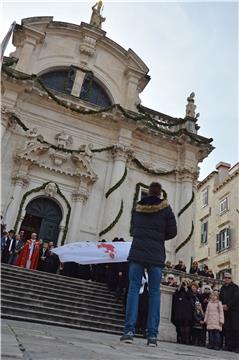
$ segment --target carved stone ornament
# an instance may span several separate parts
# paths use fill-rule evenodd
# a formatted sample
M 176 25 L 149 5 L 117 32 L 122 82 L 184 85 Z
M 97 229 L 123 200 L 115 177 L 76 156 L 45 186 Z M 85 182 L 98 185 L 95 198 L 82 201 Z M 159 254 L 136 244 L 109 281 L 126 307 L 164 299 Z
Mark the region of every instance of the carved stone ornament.
M 44 189 L 45 194 L 50 197 L 54 197 L 57 193 L 57 187 L 55 183 L 51 182 L 49 183 L 48 183 Z
M 80 202 L 84 202 L 88 199 L 89 195 L 89 194 L 88 190 L 83 188 L 84 189 L 79 189 L 78 191 L 74 191 L 71 196 L 73 201 L 75 202 L 80 201 Z
M 96 39 L 93 38 L 89 36 L 84 36 L 84 37 L 81 44 L 80 48 L 80 52 L 89 56 L 93 56 L 95 52 L 96 48 Z
M 90 162 L 92 159 L 94 153 L 92 152 L 93 146 L 93 145 L 94 144 L 90 143 L 86 145 L 81 145 L 79 149 L 79 150 L 83 150 L 84 151 L 83 156 Z
M 121 144 L 117 144 L 113 146 L 112 155 L 115 160 L 131 161 L 130 160 L 132 159 L 133 155 L 133 150 L 129 147 L 125 145 Z
M 36 128 L 32 128 L 26 131 L 26 135 L 27 139 L 25 143 L 25 150 L 28 147 L 35 145 L 37 143 L 38 129 Z
M 53 161 L 54 165 L 59 166 L 60 166 L 66 161 L 69 156 L 69 154 L 59 151 L 53 149 L 49 149 L 49 153 Z
M 12 175 L 12 179 L 15 184 L 17 184 L 22 187 L 27 187 L 29 184 L 29 177 L 27 173 L 28 172 L 22 171 L 21 171 L 17 170 L 19 171 L 14 171 Z
M 57 141 L 57 146 L 60 148 L 65 148 L 69 145 L 73 143 L 73 139 L 72 136 L 68 135 L 64 130 L 60 133 L 56 134 L 55 138 Z
M 52 149 L 49 144 L 43 144 L 38 142 L 38 143 L 32 146 L 22 150 L 18 150 L 15 155 L 15 159 L 18 164 L 26 161 L 31 164 L 33 164 L 46 169 L 69 176 L 75 176 L 86 180 L 86 182 L 91 183 L 96 181 L 97 177 L 90 164 L 85 157 L 80 154 L 76 153 L 69 154 L 63 151 L 59 150 Z

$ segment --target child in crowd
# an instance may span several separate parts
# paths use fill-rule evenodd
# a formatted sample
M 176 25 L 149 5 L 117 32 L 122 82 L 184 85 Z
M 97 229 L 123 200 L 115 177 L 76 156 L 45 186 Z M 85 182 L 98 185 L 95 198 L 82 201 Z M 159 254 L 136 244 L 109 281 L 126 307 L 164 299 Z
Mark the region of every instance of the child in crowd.
M 220 332 L 222 331 L 222 327 L 224 323 L 224 314 L 222 304 L 220 300 L 219 302 L 219 296 L 216 292 L 212 292 L 210 296 L 205 315 L 205 319 L 204 320 L 207 326 L 207 328 L 209 335 L 209 341 L 208 348 L 211 349 L 220 350 L 221 339 Z
M 204 325 L 203 327 L 204 321 L 204 313 L 202 309 L 201 304 L 200 302 L 196 301 L 195 306 L 195 308 L 193 312 L 193 316 L 192 335 L 192 343 L 193 345 L 202 346 L 204 345 L 204 335 L 203 337 L 204 329 Z

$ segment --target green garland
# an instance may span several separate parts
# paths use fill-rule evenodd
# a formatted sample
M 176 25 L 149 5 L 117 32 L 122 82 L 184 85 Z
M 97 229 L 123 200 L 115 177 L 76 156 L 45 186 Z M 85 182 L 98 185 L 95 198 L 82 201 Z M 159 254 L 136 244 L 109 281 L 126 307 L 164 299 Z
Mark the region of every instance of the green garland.
M 170 136 L 179 136 L 183 134 L 187 135 L 193 140 L 198 143 L 203 144 L 209 144 L 214 140 L 211 138 L 207 139 L 205 138 L 201 139 L 197 135 L 190 132 L 184 128 L 174 132 L 166 129 L 160 128 L 160 126 L 164 126 L 171 127 L 176 125 L 185 123 L 188 119 L 178 119 L 172 123 L 162 122 L 155 119 L 145 112 L 144 115 L 133 116 L 119 105 L 120 104 L 115 104 L 108 107 L 97 110 L 84 110 L 78 109 L 73 105 L 68 106 L 65 101 L 61 100 L 51 91 L 47 88 L 41 78 L 34 74 L 32 75 L 19 75 L 18 71 L 12 69 L 10 70 L 7 65 L 3 65 L 2 68 L 4 72 L 8 75 L 19 80 L 30 80 L 38 82 L 41 87 L 48 95 L 52 99 L 58 104 L 74 112 L 85 115 L 94 114 L 111 111 L 115 108 L 119 109 L 126 118 L 136 121 L 142 120 L 145 124 L 146 122 L 146 126 L 153 129 L 160 133 L 163 133 Z
M 121 200 L 121 204 L 120 209 L 114 221 L 107 227 L 99 233 L 99 236 L 101 236 L 105 234 L 111 230 L 118 222 L 123 212 L 123 200 Z
M 55 102 L 64 107 L 74 112 L 87 115 L 92 114 L 98 114 L 104 112 L 112 111 L 113 107 L 119 109 L 125 117 L 135 121 L 143 120 L 143 122 L 146 122 L 146 125 L 153 129 L 168 135 L 173 136 L 177 136 L 182 134 L 186 134 L 193 140 L 199 143 L 209 143 L 213 141 L 213 138 L 207 139 L 201 139 L 196 135 L 189 132 L 184 128 L 174 132 L 161 128 L 160 126 L 174 127 L 173 126 L 185 123 L 188 119 L 177 119 L 174 121 L 169 123 L 167 122 L 161 122 L 153 118 L 149 113 L 145 112 L 143 108 L 138 106 L 139 111 L 144 115 L 133 115 L 129 112 L 122 108 L 119 104 L 115 104 L 108 107 L 97 110 L 80 110 L 73 106 L 68 106 L 65 101 L 61 100 L 51 91 L 45 85 L 41 78 L 34 74 L 32 75 L 19 75 L 20 72 L 13 69 L 9 69 L 8 65 L 3 65 L 2 68 L 4 72 L 8 75 L 15 78 L 19 80 L 30 80 L 37 81 L 42 88 Z
M 15 224 L 14 228 L 15 232 L 19 223 L 22 212 L 23 207 L 27 197 L 31 194 L 34 193 L 36 193 L 44 189 L 50 182 L 51 181 L 48 181 L 40 186 L 31 190 L 30 190 L 23 195 L 19 208 L 19 209 Z M 69 222 L 71 211 L 71 207 L 68 201 L 61 191 L 58 185 L 56 183 L 57 192 L 59 195 L 65 202 L 67 206 L 68 210 L 66 218 L 66 222 L 62 239 L 61 244 L 62 245 L 64 245 L 65 240 L 68 229 Z
M 189 242 L 194 232 L 194 224 L 192 220 L 192 225 L 190 233 L 186 239 L 177 247 L 175 251 L 176 253 Z
M 185 210 L 192 204 L 194 200 L 194 195 L 195 197 L 193 190 L 192 192 L 192 196 L 189 202 L 179 211 L 178 216 L 179 218 Z
M 119 181 L 106 192 L 105 197 L 108 198 L 110 194 L 118 188 L 123 183 L 126 178 L 127 174 L 127 166 L 125 166 L 125 168 L 124 173 Z
M 82 153 L 85 151 L 83 150 L 77 149 L 73 149 L 61 148 L 48 142 L 44 140 L 42 140 L 41 136 L 39 136 L 36 138 L 38 142 L 48 145 L 49 147 L 55 149 L 55 150 L 59 150 L 68 153 Z M 11 114 L 12 119 L 14 119 L 17 123 L 24 131 L 28 131 L 29 129 L 15 114 Z M 96 153 L 111 150 L 115 147 L 112 145 L 113 146 L 108 146 L 103 148 L 95 149 L 94 149 L 91 151 Z
M 145 187 L 143 188 L 149 189 L 149 186 L 141 182 L 136 184 L 136 188 L 133 199 L 133 203 L 131 211 L 130 229 L 130 236 L 132 236 L 133 217 L 134 210 L 137 202 L 138 202 L 138 198 L 140 189 L 140 187 Z M 167 194 L 165 190 L 163 189 L 162 188 L 163 199 L 166 200 L 167 198 Z
M 147 168 L 136 158 L 132 159 L 132 161 L 133 162 L 140 168 L 146 172 L 152 175 L 162 176 L 167 175 L 168 175 L 172 174 L 176 172 L 176 170 L 172 170 L 164 172 L 163 171 L 159 171 L 151 170 Z

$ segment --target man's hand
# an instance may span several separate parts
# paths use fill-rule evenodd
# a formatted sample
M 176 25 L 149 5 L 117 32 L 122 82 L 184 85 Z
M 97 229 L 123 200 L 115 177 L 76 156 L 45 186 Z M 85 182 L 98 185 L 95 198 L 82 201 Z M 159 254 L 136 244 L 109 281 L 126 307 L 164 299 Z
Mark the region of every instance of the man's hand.
M 118 275 L 119 276 L 121 277 L 123 275 L 122 272 L 119 272 Z
M 227 304 L 224 304 L 223 306 L 223 310 L 226 311 L 228 311 L 229 308 Z

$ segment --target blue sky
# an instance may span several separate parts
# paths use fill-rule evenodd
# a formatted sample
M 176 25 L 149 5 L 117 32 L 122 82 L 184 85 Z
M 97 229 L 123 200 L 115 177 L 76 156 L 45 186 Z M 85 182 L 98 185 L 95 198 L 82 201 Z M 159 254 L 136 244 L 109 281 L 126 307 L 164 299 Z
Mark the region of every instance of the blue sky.
M 150 69 L 151 81 L 141 95 L 143 105 L 176 117 L 184 117 L 187 97 L 193 90 L 196 94 L 195 101 L 200 117 L 198 123 L 200 127 L 199 134 L 214 138 L 213 144 L 216 148 L 203 163 L 199 164 L 201 169 L 200 180 L 213 170 L 219 161 L 225 161 L 233 164 L 238 161 L 238 30 L 238 2 L 182 2 L 104 1 L 104 8 L 103 15 L 107 18 L 102 28 L 107 32 L 107 36 L 126 48 L 132 48 L 142 59 Z M 93 1 L 59 2 L 33 1 L 29 2 L 9 1 L 2 1 L 1 39 L 14 19 L 20 24 L 22 18 L 34 16 L 54 16 L 54 20 L 70 22 L 78 24 L 82 21 L 89 22 Z M 9 45 L 6 55 L 14 48 Z

